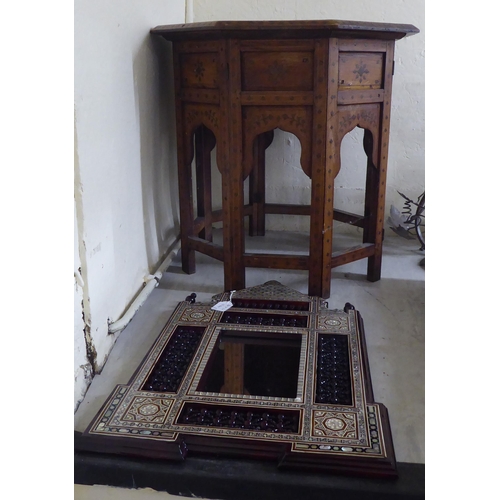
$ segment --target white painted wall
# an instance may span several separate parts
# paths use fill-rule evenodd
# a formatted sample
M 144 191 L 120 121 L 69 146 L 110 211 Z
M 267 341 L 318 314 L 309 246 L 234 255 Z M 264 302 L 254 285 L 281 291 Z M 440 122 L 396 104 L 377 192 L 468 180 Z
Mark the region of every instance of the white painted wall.
M 75 238 L 74 247 L 75 251 L 74 256 L 74 348 L 74 386 L 75 404 L 83 398 L 92 377 L 92 368 L 87 358 L 85 338 L 84 339 L 85 324 L 83 318 L 83 282 L 81 274 L 81 263 L 79 253 L 78 231 L 74 231 Z M 76 215 L 76 205 L 75 203 L 74 218 L 74 223 L 75 229 L 79 226 Z
M 413 24 L 420 29 L 421 33 L 396 42 L 396 70 L 393 85 L 393 93 L 387 189 L 387 211 L 391 204 L 402 209 L 402 198 L 397 194 L 398 190 L 415 199 L 424 189 L 424 0 L 316 0 L 309 2 L 295 0 L 187 0 L 188 5 L 192 4 L 192 15 L 195 22 L 223 20 L 253 20 L 336 19 Z M 293 135 L 279 131 L 267 153 L 268 179 L 266 195 L 269 202 L 292 202 L 305 204 L 310 202 L 310 181 L 303 173 L 298 164 L 299 142 Z M 363 214 L 366 159 L 362 146 L 362 130 L 356 129 L 344 138 L 341 149 L 342 168 L 336 179 L 335 208 Z M 267 215 L 267 225 L 268 229 L 309 230 L 308 218 L 291 216 Z M 342 224 L 336 229 L 344 229 L 348 227 Z
M 74 43 L 75 113 L 75 274 L 75 340 L 75 408 L 81 400 L 91 378 L 92 370 L 100 371 L 118 335 L 108 335 L 108 319 L 118 320 L 142 286 L 144 277 L 154 270 L 163 256 L 173 244 L 178 233 L 178 218 L 176 176 L 175 133 L 171 68 L 167 42 L 150 39 L 149 30 L 156 25 L 185 22 L 185 0 L 76 0 L 74 5 L 75 27 Z M 90 361 L 86 354 L 91 350 L 96 358 Z M 85 322 L 82 318 L 82 300 Z

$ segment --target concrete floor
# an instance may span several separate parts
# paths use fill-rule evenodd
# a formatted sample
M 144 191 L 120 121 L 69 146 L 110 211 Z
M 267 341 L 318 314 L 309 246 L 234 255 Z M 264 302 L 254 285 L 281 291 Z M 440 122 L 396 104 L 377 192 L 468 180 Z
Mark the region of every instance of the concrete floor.
M 336 268 L 332 272 L 331 296 L 328 300 L 330 309 L 343 308 L 345 302 L 350 302 L 358 309 L 364 320 L 375 401 L 388 407 L 397 461 L 403 462 L 424 463 L 424 349 L 425 271 L 419 264 L 423 257 L 416 240 L 408 240 L 388 234 L 384 243 L 382 278 L 379 282 L 371 283 L 366 280 L 366 259 Z M 176 305 L 192 292 L 196 292 L 198 301 L 205 301 L 224 290 L 222 263 L 197 253 L 197 273 L 188 276 L 181 271 L 180 255 L 176 256 L 157 287 L 131 322 L 121 333 L 101 374 L 96 375 L 84 399 L 75 415 L 75 430 L 83 432 L 116 384 L 127 383 L 170 316 Z M 305 233 L 268 232 L 265 237 L 247 238 L 246 246 L 253 251 L 273 252 L 286 247 L 293 253 L 307 253 L 308 239 Z M 75 500 L 127 498 L 136 500 L 180 498 L 150 490 L 122 490 L 118 488 L 75 485 Z M 307 293 L 308 273 L 303 271 L 248 269 L 246 273 L 247 286 L 254 286 L 270 280 L 276 280 L 303 293 Z M 360 234 L 337 234 L 334 250 L 359 244 Z

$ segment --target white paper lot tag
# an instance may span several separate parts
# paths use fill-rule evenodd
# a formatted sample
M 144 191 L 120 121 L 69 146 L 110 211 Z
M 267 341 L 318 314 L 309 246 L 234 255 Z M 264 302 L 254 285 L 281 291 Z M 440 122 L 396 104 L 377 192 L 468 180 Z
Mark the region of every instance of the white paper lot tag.
M 232 307 L 233 305 L 231 301 L 232 296 L 235 291 L 231 291 L 229 301 L 223 301 L 219 302 L 212 307 L 211 309 L 217 311 L 225 311 Z
M 231 302 L 227 301 L 221 301 L 223 302 L 219 302 L 212 307 L 211 309 L 217 311 L 225 311 L 232 307 L 233 305 Z

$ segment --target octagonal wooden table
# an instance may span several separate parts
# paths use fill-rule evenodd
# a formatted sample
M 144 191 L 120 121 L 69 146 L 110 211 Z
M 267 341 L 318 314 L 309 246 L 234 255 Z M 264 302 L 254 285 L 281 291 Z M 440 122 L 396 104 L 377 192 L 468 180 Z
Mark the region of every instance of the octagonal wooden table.
M 330 297 L 331 268 L 367 257 L 367 279 L 373 281 L 380 280 L 391 99 L 395 40 L 419 32 L 413 25 L 329 20 L 316 21 L 227 21 L 159 26 L 150 31 L 173 43 L 176 102 L 182 262 L 184 273 L 195 273 L 195 251 L 201 252 L 223 262 L 225 290 L 237 290 L 245 287 L 245 269 L 249 267 L 309 270 L 309 295 Z M 265 149 L 271 144 L 275 128 L 295 134 L 301 143 L 300 167 L 311 180 L 311 205 L 271 204 L 265 202 Z M 364 148 L 367 155 L 367 170 L 364 214 L 355 214 L 333 209 L 335 178 L 340 169 L 340 147 L 343 137 L 357 126 L 364 129 Z M 310 215 L 309 255 L 248 253 L 244 250 L 244 217 L 249 216 L 249 235 L 264 235 L 266 214 Z M 333 220 L 352 224 L 363 229 L 363 242 L 355 247 L 332 254 Z M 212 210 L 211 152 L 216 145 L 222 188 L 222 210 Z M 223 245 L 213 243 L 212 225 L 221 220 L 223 224 Z M 196 215 L 193 200 L 193 158 L 196 163 Z M 249 179 L 248 203 L 244 203 L 244 180 Z

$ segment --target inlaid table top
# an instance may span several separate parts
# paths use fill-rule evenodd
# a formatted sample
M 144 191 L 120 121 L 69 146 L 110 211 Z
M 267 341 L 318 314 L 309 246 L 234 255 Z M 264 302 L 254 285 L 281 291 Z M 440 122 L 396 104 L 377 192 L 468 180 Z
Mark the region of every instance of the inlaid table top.
M 396 40 L 419 32 L 418 28 L 410 24 L 403 24 L 338 20 L 293 20 L 289 21 L 219 21 L 157 26 L 150 31 L 154 34 L 159 34 L 170 40 L 177 40 L 200 37 L 205 38 L 278 38 L 311 37 L 315 38 L 322 37 L 360 37 L 379 38 Z

